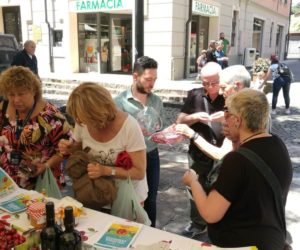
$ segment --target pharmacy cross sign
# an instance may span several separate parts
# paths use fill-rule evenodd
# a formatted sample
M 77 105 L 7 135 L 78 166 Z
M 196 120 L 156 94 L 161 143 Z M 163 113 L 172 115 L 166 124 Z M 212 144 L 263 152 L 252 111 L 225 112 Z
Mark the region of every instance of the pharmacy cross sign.
M 131 10 L 132 8 L 132 2 L 134 1 L 118 0 L 77 0 L 75 1 L 70 1 L 69 4 L 69 10 L 72 12 L 97 12 L 101 11 L 124 10 Z

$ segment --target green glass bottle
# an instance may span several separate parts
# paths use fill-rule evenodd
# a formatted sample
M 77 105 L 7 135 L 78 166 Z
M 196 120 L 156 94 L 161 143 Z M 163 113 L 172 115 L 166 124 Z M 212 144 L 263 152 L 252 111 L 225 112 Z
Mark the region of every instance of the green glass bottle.
M 74 220 L 73 209 L 71 206 L 67 206 L 64 211 L 64 223 L 65 231 L 60 235 L 59 242 L 59 250 L 81 250 L 82 248 L 82 242 L 80 234 L 80 232 L 74 229 Z
M 59 248 L 59 244 L 58 244 L 60 236 L 63 232 L 60 226 L 58 226 L 55 222 L 54 202 L 47 202 L 46 205 L 46 225 L 42 230 L 40 235 L 41 243 L 41 249 L 44 250 L 58 250 Z

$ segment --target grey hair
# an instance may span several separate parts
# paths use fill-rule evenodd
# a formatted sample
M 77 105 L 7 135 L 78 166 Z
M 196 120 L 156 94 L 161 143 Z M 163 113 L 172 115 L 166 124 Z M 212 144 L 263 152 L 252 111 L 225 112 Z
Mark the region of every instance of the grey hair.
M 222 69 L 220 65 L 221 64 L 219 64 L 215 62 L 209 62 L 205 64 L 201 71 L 201 76 L 205 77 L 215 75 L 219 75 L 221 71 L 222 73 Z
M 269 104 L 265 94 L 259 91 L 247 88 L 229 96 L 226 100 L 226 105 L 230 113 L 237 115 L 238 113 L 244 121 L 245 126 L 250 132 L 266 131 L 267 126 L 269 119 Z
M 246 66 L 240 65 L 232 65 L 234 66 L 230 66 L 222 70 L 220 74 L 220 83 L 225 83 L 230 85 L 234 85 L 237 81 L 238 82 L 242 83 L 244 88 L 249 88 L 251 83 L 251 78 L 250 74 L 245 67 Z
M 36 45 L 34 41 L 32 40 L 28 40 L 24 43 L 24 47 L 26 47 L 32 44 L 35 45 Z

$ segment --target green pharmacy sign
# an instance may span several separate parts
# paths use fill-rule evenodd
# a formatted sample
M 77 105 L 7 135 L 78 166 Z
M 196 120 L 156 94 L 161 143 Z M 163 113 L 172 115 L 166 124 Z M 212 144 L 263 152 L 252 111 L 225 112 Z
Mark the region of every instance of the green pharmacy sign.
M 72 12 L 91 12 L 108 11 L 119 10 L 123 10 L 128 9 L 126 10 L 131 10 L 132 8 L 131 3 L 132 5 L 132 0 L 82 0 L 78 0 L 76 1 L 70 1 L 69 4 L 69 10 Z
M 194 0 L 193 3 L 192 9 L 193 13 L 195 13 L 208 16 L 219 16 L 219 7 L 212 5 L 206 4 L 196 0 Z

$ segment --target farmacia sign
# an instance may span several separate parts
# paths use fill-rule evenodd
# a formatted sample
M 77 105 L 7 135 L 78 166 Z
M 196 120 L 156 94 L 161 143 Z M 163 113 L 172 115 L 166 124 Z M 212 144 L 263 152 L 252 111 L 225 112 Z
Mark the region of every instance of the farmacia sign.
M 131 10 L 132 8 L 132 0 L 82 0 L 78 0 L 76 1 L 70 1 L 69 4 L 69 10 L 73 12 L 92 12 L 116 10 Z

